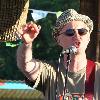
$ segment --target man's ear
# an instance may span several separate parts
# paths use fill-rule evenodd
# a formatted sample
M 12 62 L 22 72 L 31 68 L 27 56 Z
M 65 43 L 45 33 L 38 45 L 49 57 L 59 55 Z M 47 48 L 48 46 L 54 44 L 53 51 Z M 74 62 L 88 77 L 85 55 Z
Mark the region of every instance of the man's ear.
M 60 45 L 61 45 L 61 42 L 58 36 L 56 39 L 57 40 L 57 44 Z
M 88 39 L 88 45 L 90 41 L 90 36 Z
M 90 42 L 90 38 L 88 38 L 89 43 Z
M 57 39 L 57 43 L 60 44 L 60 39 Z
M 89 32 L 88 39 L 88 44 L 90 41 L 90 34 Z

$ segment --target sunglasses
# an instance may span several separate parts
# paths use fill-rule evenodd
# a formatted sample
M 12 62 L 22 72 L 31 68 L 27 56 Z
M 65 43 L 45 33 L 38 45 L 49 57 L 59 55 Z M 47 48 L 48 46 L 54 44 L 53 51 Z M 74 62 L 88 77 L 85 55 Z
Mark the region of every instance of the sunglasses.
M 74 36 L 75 32 L 76 33 L 75 29 L 68 29 L 63 33 L 67 36 Z M 82 29 L 76 29 L 78 30 L 78 34 L 81 36 L 85 35 L 86 33 L 87 35 L 88 30 L 84 28 L 80 28 Z

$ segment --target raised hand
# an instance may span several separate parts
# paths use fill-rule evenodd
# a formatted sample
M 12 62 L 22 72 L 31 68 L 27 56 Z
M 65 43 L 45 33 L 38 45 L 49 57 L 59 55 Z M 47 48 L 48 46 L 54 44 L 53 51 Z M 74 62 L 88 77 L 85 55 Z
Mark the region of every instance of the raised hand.
M 24 42 L 24 43 L 28 44 L 34 41 L 35 37 L 36 38 L 40 31 L 41 27 L 40 25 L 38 26 L 34 23 L 32 22 L 30 22 L 25 25 L 23 25 L 22 30 L 22 39 Z

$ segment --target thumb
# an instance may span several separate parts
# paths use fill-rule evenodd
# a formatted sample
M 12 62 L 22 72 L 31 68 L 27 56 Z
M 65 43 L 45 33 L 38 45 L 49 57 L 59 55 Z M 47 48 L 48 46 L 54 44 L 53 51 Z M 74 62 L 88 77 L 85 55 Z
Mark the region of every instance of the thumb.
M 41 30 L 41 26 L 39 24 L 38 26 L 39 32 Z

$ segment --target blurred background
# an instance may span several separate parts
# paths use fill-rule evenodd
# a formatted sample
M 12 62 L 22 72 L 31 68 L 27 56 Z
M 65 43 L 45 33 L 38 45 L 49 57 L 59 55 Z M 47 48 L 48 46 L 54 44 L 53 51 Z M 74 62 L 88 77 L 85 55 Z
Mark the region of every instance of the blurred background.
M 91 40 L 90 45 L 87 50 L 87 57 L 95 61 L 100 61 L 100 31 L 99 26 L 100 20 L 100 10 L 99 8 L 100 4 L 100 0 L 30 0 L 29 9 L 28 13 L 27 22 L 32 21 L 36 23 L 42 27 L 41 31 L 39 35 L 36 39 L 33 44 L 33 56 L 38 59 L 43 60 L 54 62 L 57 60 L 58 60 L 59 54 L 61 51 L 61 49 L 52 38 L 52 31 L 53 25 L 54 25 L 57 18 L 57 15 L 52 13 L 48 13 L 46 17 L 36 21 L 33 20 L 31 13 L 32 13 L 32 9 L 39 10 L 47 11 L 52 12 L 57 12 L 61 11 L 62 12 L 67 9 L 70 8 L 74 9 L 81 13 L 86 14 L 94 21 L 94 28 L 93 32 L 91 36 Z M 18 47 L 19 46 L 10 47 L 12 46 L 6 46 L 4 42 L 0 43 L 0 80 L 9 80 L 13 81 L 15 80 L 20 81 L 18 80 L 23 81 L 24 79 L 24 77 L 17 67 L 16 60 L 16 51 Z M 34 91 L 34 93 L 31 89 L 30 92 L 30 94 L 28 94 L 30 98 L 26 97 L 25 97 L 24 93 L 25 94 L 29 93 L 29 92 L 26 93 L 25 90 L 16 90 L 19 94 L 22 92 L 25 98 L 21 99 L 21 95 L 18 99 L 18 93 L 16 98 L 16 96 L 11 99 L 11 98 L 9 95 L 6 99 L 5 93 L 5 92 L 8 94 L 12 93 L 13 94 L 17 93 L 15 91 L 14 93 L 10 89 L 9 91 L 5 90 L 1 91 L 0 89 L 0 93 L 4 91 L 3 95 L 0 95 L 3 99 L 0 99 L 1 100 L 42 100 L 42 96 L 40 92 Z M 16 41 L 15 44 L 19 42 L 20 41 Z M 32 95 L 31 92 L 31 91 L 32 91 Z M 38 94 L 37 96 L 35 95 Z M 10 91 L 10 93 L 8 92 Z

